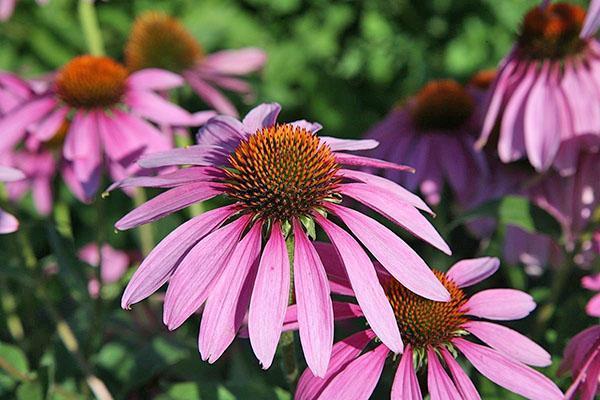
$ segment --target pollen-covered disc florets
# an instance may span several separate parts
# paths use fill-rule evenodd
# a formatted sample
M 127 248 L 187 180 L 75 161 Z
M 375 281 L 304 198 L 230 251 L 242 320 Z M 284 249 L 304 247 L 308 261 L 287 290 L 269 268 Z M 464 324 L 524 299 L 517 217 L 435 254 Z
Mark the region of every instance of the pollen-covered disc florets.
M 566 56 L 576 54 L 585 47 L 586 41 L 578 37 L 585 18 L 585 10 L 580 6 L 564 3 L 554 3 L 544 8 L 536 6 L 525 15 L 518 41 L 520 53 L 523 57 L 537 59 L 560 59 Z
M 422 130 L 451 130 L 459 127 L 467 121 L 471 116 L 474 110 L 474 101 L 472 97 L 461 84 L 452 80 L 440 80 L 430 82 L 416 95 L 412 114 L 415 125 Z
M 319 207 L 323 202 L 333 199 L 336 195 L 339 179 L 336 175 L 339 167 L 329 146 L 321 142 L 317 136 L 305 129 L 289 124 L 283 124 L 261 129 L 241 142 L 229 158 L 230 167 L 225 169 L 227 194 L 237 201 L 243 211 L 251 213 L 260 218 L 284 221 L 294 217 L 309 216 L 312 210 Z
M 127 67 L 131 70 L 135 71 L 146 68 L 160 68 L 179 73 L 193 66 L 203 55 L 202 48 L 198 42 L 177 19 L 163 13 L 151 11 L 139 16 L 135 21 L 125 49 L 125 58 Z
M 59 97 L 70 106 L 80 108 L 99 108 L 111 106 L 120 102 L 126 90 L 126 81 L 128 74 L 126 68 L 110 58 L 85 55 L 74 58 L 61 69 L 56 78 L 56 89 Z
M 447 302 L 437 302 L 422 297 L 409 290 L 393 279 L 389 279 L 383 286 L 395 314 L 402 338 L 416 349 L 424 349 L 429 346 L 434 347 L 447 343 L 454 337 L 460 336 L 463 324 L 468 321 L 462 308 L 468 299 L 462 290 L 442 272 L 434 270 L 435 275 L 450 293 L 451 300 Z

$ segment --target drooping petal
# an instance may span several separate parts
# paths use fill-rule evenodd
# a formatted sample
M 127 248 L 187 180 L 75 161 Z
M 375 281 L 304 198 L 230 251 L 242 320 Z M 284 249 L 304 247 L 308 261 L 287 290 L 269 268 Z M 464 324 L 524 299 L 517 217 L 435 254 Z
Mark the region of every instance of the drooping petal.
M 413 363 L 413 352 L 410 345 L 406 347 L 396 371 L 391 392 L 391 400 L 421 400 L 423 399 Z
M 14 232 L 19 228 L 19 223 L 17 219 L 12 215 L 1 209 L 0 210 L 0 234 L 5 234 Z
M 375 168 L 390 169 L 400 171 L 409 172 L 414 172 L 414 168 L 409 166 L 401 165 L 377 159 L 361 156 L 351 154 L 341 153 L 335 152 L 335 158 L 338 163 L 345 165 L 360 167 L 370 167 Z
M 469 342 L 463 339 L 454 339 L 453 342 L 479 372 L 495 383 L 509 390 L 526 398 L 534 400 L 558 400 L 563 398 L 563 395 L 557 386 L 549 379 L 540 373 L 518 362 L 511 360 L 492 349 Z
M 234 339 L 247 311 L 247 304 L 241 301 L 241 296 L 244 285 L 252 267 L 257 260 L 260 252 L 262 224 L 256 223 L 236 247 L 216 284 L 211 290 L 203 312 L 198 341 L 200 352 L 203 360 L 213 363 L 221 356 Z
M 262 369 L 268 369 L 272 363 L 279 339 L 289 297 L 290 275 L 290 265 L 285 241 L 279 223 L 275 222 L 271 229 L 271 234 L 262 253 L 257 275 L 253 290 L 249 309 L 248 324 L 249 336 L 253 351 L 262 365 Z
M 588 38 L 594 35 L 598 29 L 600 25 L 600 0 L 592 0 L 588 9 L 582 30 L 580 34 L 580 38 Z
M 183 74 L 189 84 L 199 97 L 211 107 L 220 113 L 234 117 L 238 117 L 238 113 L 234 105 L 220 92 L 208 83 L 199 77 L 192 71 L 189 71 Z
M 445 275 L 460 287 L 466 287 L 474 285 L 486 279 L 494 274 L 498 270 L 500 263 L 499 259 L 492 257 L 482 257 L 480 258 L 461 260 L 454 264 Z
M 600 317 L 600 294 L 596 294 L 596 295 L 592 297 L 586 305 L 586 313 L 591 316 L 594 317 Z
M 147 142 L 135 140 L 135 138 L 130 135 L 123 135 L 121 129 L 113 119 L 107 115 L 100 114 L 97 121 L 99 134 L 103 144 L 104 150 L 110 159 L 117 162 L 126 158 L 132 154 L 139 152 L 146 146 Z
M 536 306 L 532 297 L 528 294 L 519 290 L 509 289 L 488 289 L 477 293 L 470 298 L 464 306 L 467 314 L 483 318 L 495 320 L 514 320 L 526 317 Z
M 212 166 L 213 164 L 212 160 L 216 156 L 222 155 L 222 149 L 215 146 L 205 146 L 195 145 L 184 148 L 180 148 L 154 153 L 142 155 L 138 161 L 139 165 L 144 168 L 155 168 L 169 166 L 184 165 L 188 164 L 206 166 Z
M 450 256 L 451 252 L 448 246 L 440 235 L 426 218 L 415 208 L 409 204 L 399 202 L 385 192 L 375 192 L 371 190 L 368 185 L 358 183 L 342 184 L 340 188 L 341 193 L 351 197 L 373 209 L 387 218 L 406 229 L 416 236 L 424 240 Z
M 450 300 L 449 293 L 421 258 L 405 242 L 383 225 L 371 218 L 351 209 L 336 205 L 330 205 L 329 207 L 348 227 L 352 232 L 396 279 L 410 290 L 422 296 L 433 300 L 442 301 Z
M 443 347 L 441 351 L 442 356 L 452 376 L 452 378 L 456 388 L 459 392 L 463 399 L 476 400 L 481 400 L 480 396 L 472 382 L 452 355 Z
M 101 164 L 101 148 L 98 127 L 98 113 L 93 111 L 88 113 L 84 111 L 79 111 L 75 115 L 66 136 L 63 148 L 63 154 L 67 160 L 71 161 L 73 166 L 73 170 L 78 180 L 82 182 L 88 181 L 100 168 Z
M 259 70 L 265 64 L 267 57 L 263 49 L 249 47 L 247 48 L 232 50 L 225 50 L 213 53 L 205 57 L 202 62 L 202 67 L 206 69 L 212 69 L 220 74 L 231 75 L 244 75 Z
M 115 227 L 120 230 L 124 230 L 128 229 L 157 220 L 163 217 L 197 202 L 203 201 L 219 195 L 222 192 L 218 185 L 211 182 L 196 182 L 174 188 L 160 194 L 141 205 L 130 212 L 115 223 Z
M 25 129 L 31 124 L 40 120 L 56 106 L 56 100 L 50 97 L 43 97 L 34 99 L 22 105 L 17 109 L 13 109 L 0 120 L 0 131 L 2 134 L 2 139 L 0 142 L 0 154 L 11 148 L 25 135 Z
M 185 256 L 170 279 L 164 302 L 163 320 L 170 330 L 177 328 L 204 303 L 208 296 L 210 291 L 223 271 L 239 241 L 240 236 L 249 221 L 249 216 L 244 216 L 212 232 L 199 241 Z
M 124 179 L 114 183 L 106 190 L 111 191 L 119 188 L 146 187 L 169 188 L 200 181 L 205 182 L 213 180 L 217 176 L 219 172 L 216 168 L 210 167 L 191 167 L 177 170 L 171 173 L 155 176 L 136 176 Z
M 281 110 L 281 106 L 277 103 L 264 103 L 252 109 L 245 117 L 242 122 L 247 133 L 252 135 L 262 128 L 274 126 Z
M 58 108 L 51 113 L 32 130 L 32 132 L 38 140 L 43 141 L 47 141 L 51 139 L 55 135 L 56 135 L 59 129 L 64 122 L 69 110 L 67 107 Z
M 427 361 L 428 365 L 427 372 L 427 384 L 431 400 L 462 400 L 462 398 L 454 384 L 442 366 L 435 351 L 431 348 L 427 350 Z
M 114 116 L 113 120 L 119 133 L 120 140 L 125 140 L 124 136 L 132 137 L 134 141 L 142 143 L 146 152 L 156 152 L 168 150 L 172 147 L 171 140 L 168 135 L 164 134 L 147 121 L 137 116 L 118 110 L 113 111 Z M 134 144 L 129 147 L 134 149 L 139 147 Z
M 204 213 L 191 219 L 177 228 L 163 239 L 147 256 L 133 275 L 123 294 L 121 305 L 124 309 L 128 309 L 132 305 L 144 299 L 157 290 L 170 278 L 181 259 L 191 247 L 233 214 L 234 210 L 233 206 L 225 206 Z
M 337 250 L 343 262 L 356 297 L 370 326 L 385 345 L 395 353 L 402 353 L 403 346 L 398 327 L 392 308 L 383 290 L 371 261 L 360 245 L 346 232 L 320 215 L 316 215 L 316 219 L 326 233 Z
M 148 68 L 134 72 L 128 77 L 127 82 L 128 85 L 133 88 L 143 90 L 169 90 L 183 85 L 184 81 L 183 77 L 175 73 L 157 68 Z
M 135 90 L 131 90 L 126 94 L 125 103 L 131 107 L 134 112 L 154 122 L 170 125 L 186 126 L 192 124 L 192 118 L 190 113 L 182 108 L 170 102 L 158 95 L 149 91 Z
M 342 139 L 334 137 L 320 136 L 319 139 L 328 145 L 332 151 L 336 152 L 341 151 L 354 151 L 369 150 L 377 147 L 380 143 L 375 140 L 371 139 Z
M 333 312 L 329 286 L 323 265 L 317 253 L 304 232 L 300 223 L 294 219 L 293 225 L 294 235 L 294 278 L 296 301 L 298 309 L 298 318 L 301 343 L 308 366 L 314 372 L 316 376 L 323 377 L 327 370 L 333 343 Z
M 511 329 L 501 325 L 483 321 L 469 321 L 464 326 L 464 328 L 489 346 L 503 354 L 523 363 L 534 366 L 545 367 L 551 364 L 551 357 L 546 351 L 530 339 L 519 333 Z
M 376 386 L 382 373 L 389 350 L 384 345 L 380 345 L 375 349 L 370 351 L 362 355 L 345 366 L 331 381 L 325 388 L 319 397 L 322 400 L 336 400 L 340 399 L 351 400 L 368 400 Z
M 21 180 L 26 178 L 26 175 L 21 171 L 12 167 L 0 166 L 0 182 L 12 182 Z
M 317 398 L 324 388 L 330 383 L 332 379 L 339 371 L 343 369 L 352 361 L 357 358 L 368 343 L 374 338 L 374 334 L 370 331 L 360 331 L 338 342 L 333 346 L 330 364 L 326 374 L 323 378 L 318 378 L 307 368 L 300 377 L 295 395 L 295 400 L 313 400 Z

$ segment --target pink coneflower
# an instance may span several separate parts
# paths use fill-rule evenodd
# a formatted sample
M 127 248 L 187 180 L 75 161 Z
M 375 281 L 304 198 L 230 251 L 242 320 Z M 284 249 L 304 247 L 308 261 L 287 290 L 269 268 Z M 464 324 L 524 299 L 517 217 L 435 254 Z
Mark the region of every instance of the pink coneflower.
M 239 77 L 261 70 L 266 61 L 266 54 L 262 49 L 248 48 L 221 51 L 206 55 L 201 45 L 178 20 L 160 12 L 150 11 L 136 17 L 125 51 L 126 66 L 133 72 L 144 68 L 159 68 L 168 70 L 182 75 L 194 91 L 210 106 L 221 113 L 234 116 L 238 115 L 236 108 L 217 88 L 221 88 L 248 96 L 252 94 L 251 86 Z
M 390 276 L 382 272 L 380 276 L 386 294 L 390 300 L 406 347 L 398 363 L 385 344 L 376 340 L 377 335 L 369 328 L 338 342 L 334 346 L 329 370 L 323 378 L 316 377 L 307 369 L 299 379 L 295 400 L 332 399 L 360 400 L 369 399 L 379 380 L 387 359 L 396 369 L 391 395 L 391 399 L 422 400 L 423 396 L 417 376 L 418 372 L 426 373 L 427 389 L 432 400 L 451 399 L 481 399 L 475 387 L 455 358 L 459 350 L 479 372 L 495 383 L 513 392 L 534 400 L 562 399 L 562 394 L 553 382 L 527 365 L 544 367 L 551 364 L 550 355 L 530 339 L 507 327 L 483 320 L 506 321 L 524 318 L 536 307 L 533 299 L 526 293 L 511 289 L 487 289 L 468 297 L 464 289 L 489 277 L 498 269 L 499 260 L 487 257 L 459 261 L 446 273 L 435 271 L 437 277 L 450 293 L 452 299 L 447 303 L 428 300 L 408 290 Z M 332 247 L 325 245 L 318 248 L 329 258 L 328 269 L 341 294 L 348 295 L 352 290 L 340 272 L 341 262 Z M 336 319 L 341 320 L 362 317 L 363 312 L 357 304 L 340 302 L 335 304 Z M 286 329 L 293 329 L 296 324 L 296 306 L 290 306 L 286 318 Z M 467 340 L 469 334 L 479 339 L 484 345 Z
M 393 110 L 386 119 L 375 126 L 365 135 L 382 143 L 372 153 L 375 157 L 393 162 L 404 162 L 416 168 L 415 174 L 402 174 L 389 170 L 385 172 L 385 177 L 399 182 L 410 190 L 420 189 L 430 204 L 438 205 L 445 181 L 449 186 L 459 202 L 464 202 L 472 196 L 479 186 L 479 182 L 487 171 L 484 157 L 474 150 L 474 143 L 478 131 L 476 107 L 476 98 L 463 86 L 452 80 L 431 81 L 413 98 L 404 105 Z
M 12 215 L 1 209 L 0 210 L 0 234 L 12 233 L 18 229 L 19 223 L 17 219 Z M 12 182 L 20 180 L 25 178 L 25 175 L 20 171 L 16 169 L 8 167 L 0 166 L 0 182 Z
M 497 150 L 502 162 L 510 162 L 526 157 L 537 171 L 544 171 L 553 165 L 564 174 L 574 173 L 577 155 L 581 149 L 600 146 L 600 109 L 595 106 L 600 100 L 600 80 L 597 72 L 600 67 L 600 45 L 595 39 L 578 37 L 586 14 L 581 7 L 564 3 L 558 3 L 545 6 L 534 7 L 525 15 L 517 43 L 500 66 L 491 94 L 482 133 L 477 145 L 483 146 L 499 124 Z
M 78 256 L 80 259 L 95 267 L 100 268 L 100 282 L 95 278 L 91 279 L 88 284 L 88 290 L 91 296 L 95 298 L 99 296 L 101 284 L 108 284 L 118 282 L 125 273 L 130 263 L 129 255 L 126 252 L 115 249 L 108 244 L 103 244 L 100 251 L 97 243 L 89 243 L 79 250 Z
M 18 106 L 10 109 L 0 121 L 0 130 L 3 134 L 0 154 L 12 148 L 23 139 L 28 130 L 36 141 L 44 143 L 52 140 L 65 120 L 69 122 L 62 151 L 66 164 L 65 180 L 77 180 L 83 188 L 84 200 L 89 200 L 97 190 L 102 167 L 105 162 L 110 174 L 115 179 L 122 179 L 128 175 L 127 169 L 140 154 L 146 151 L 164 150 L 171 147 L 170 140 L 149 122 L 170 125 L 199 125 L 216 114 L 210 111 L 192 114 L 158 96 L 155 91 L 180 86 L 184 79 L 170 72 L 156 69 L 143 70 L 129 75 L 125 68 L 110 58 L 86 55 L 74 58 L 61 69 L 41 93 L 33 93 L 29 99 Z
M 356 296 L 378 336 L 396 353 L 403 349 L 392 309 L 378 280 L 372 264 L 359 242 L 328 218 L 337 216 L 385 268 L 408 288 L 425 297 L 441 301 L 448 300 L 448 293 L 419 256 L 393 232 L 375 220 L 339 203 L 347 198 L 357 200 L 448 254 L 448 246 L 418 209 L 429 210 L 423 201 L 394 182 L 347 167 L 368 166 L 407 170 L 402 166 L 344 152 L 369 149 L 378 144 L 371 140 L 347 140 L 315 136 L 321 125 L 302 120 L 290 123 L 275 123 L 281 107 L 277 104 L 263 104 L 252 110 L 242 122 L 223 116 L 211 119 L 199 132 L 197 145 L 142 157 L 139 163 L 146 168 L 188 164 L 194 166 L 154 178 L 134 178 L 123 181 L 119 186 L 153 186 L 171 189 L 132 211 L 115 224 L 118 229 L 128 229 L 160 218 L 197 202 L 220 196 L 228 204 L 192 219 L 171 233 L 144 260 L 125 291 L 122 301 L 124 309 L 147 297 L 169 280 L 164 307 L 164 323 L 174 330 L 205 303 L 198 342 L 202 358 L 213 363 L 232 342 L 249 307 L 249 334 L 253 349 L 265 369 L 271 364 L 280 333 L 290 288 L 290 265 L 286 243 L 293 239 L 293 282 L 300 322 L 300 338 L 308 364 L 317 375 L 323 375 L 327 368 L 333 340 L 333 318 L 330 291 L 323 264 L 309 238 L 316 224 L 320 226 L 340 253 Z M 267 240 L 263 249 L 262 238 Z

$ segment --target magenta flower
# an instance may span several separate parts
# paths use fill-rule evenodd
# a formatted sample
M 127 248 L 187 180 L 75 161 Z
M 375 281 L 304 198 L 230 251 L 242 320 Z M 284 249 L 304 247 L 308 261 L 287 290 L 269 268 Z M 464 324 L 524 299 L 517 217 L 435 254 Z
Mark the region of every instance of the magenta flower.
M 511 329 L 495 323 L 480 320 L 506 321 L 524 318 L 536 307 L 533 298 L 524 292 L 511 289 L 487 289 L 468 297 L 464 290 L 490 276 L 498 269 L 499 260 L 487 257 L 459 261 L 446 273 L 435 271 L 436 276 L 451 294 L 451 300 L 447 303 L 428 300 L 410 291 L 383 271 L 380 276 L 385 292 L 391 303 L 406 347 L 398 364 L 386 345 L 376 340 L 377 334 L 368 328 L 336 343 L 333 349 L 330 367 L 324 377 L 319 378 L 307 369 L 299 379 L 295 400 L 330 399 L 369 399 L 380 377 L 387 359 L 397 368 L 390 395 L 392 399 L 422 400 L 423 396 L 416 373 L 420 369 L 427 369 L 427 387 L 431 399 L 481 399 L 475 387 L 455 358 L 459 350 L 479 372 L 498 385 L 529 399 L 539 400 L 562 399 L 562 394 L 553 382 L 526 365 L 543 367 L 551 363 L 550 355 L 530 339 Z M 348 296 L 353 293 L 341 267 L 341 260 L 330 245 L 324 244 L 318 247 L 322 257 L 330 261 L 327 265 L 328 271 L 338 293 Z M 363 317 L 363 310 L 355 303 L 338 302 L 333 304 L 337 321 Z M 294 329 L 297 325 L 296 306 L 289 306 L 284 329 Z M 476 344 L 466 339 L 471 334 L 486 345 Z
M 308 237 L 316 224 L 320 226 L 340 253 L 356 296 L 375 332 L 396 353 L 403 349 L 392 309 L 378 280 L 372 264 L 359 242 L 329 218 L 335 215 L 395 278 L 420 295 L 439 301 L 448 300 L 448 293 L 419 256 L 402 240 L 379 222 L 339 202 L 348 199 L 359 201 L 446 253 L 450 252 L 447 245 L 418 209 L 429 210 L 423 201 L 400 186 L 386 179 L 347 168 L 368 166 L 407 170 L 402 166 L 345 152 L 372 148 L 378 144 L 371 140 L 345 140 L 314 135 L 322 126 L 305 121 L 277 124 L 276 119 L 280 111 L 279 104 L 263 104 L 252 110 L 241 122 L 226 116 L 214 117 L 199 132 L 197 146 L 142 156 L 139 164 L 149 168 L 177 165 L 193 165 L 168 175 L 127 179 L 114 187 L 152 186 L 170 189 L 129 213 L 115 224 L 121 231 L 156 220 L 192 204 L 220 196 L 227 204 L 192 219 L 171 233 L 148 255 L 134 275 L 123 296 L 122 307 L 127 308 L 152 294 L 168 281 L 164 307 L 164 321 L 170 330 L 177 328 L 205 303 L 198 341 L 202 359 L 214 362 L 232 342 L 249 307 L 249 334 L 252 346 L 264 369 L 270 366 L 275 352 L 289 295 L 290 271 L 286 241 L 293 237 L 293 274 L 294 292 L 299 312 L 300 338 L 308 364 L 318 376 L 326 372 L 333 341 L 333 317 L 329 283 L 326 278 L 324 264 Z M 267 240 L 263 249 L 262 238 Z
M 500 67 L 490 95 L 482 133 L 477 146 L 483 146 L 490 138 L 493 132 L 498 132 L 497 151 L 502 161 L 506 163 L 526 157 L 537 171 L 545 171 L 552 165 L 564 175 L 574 173 L 577 156 L 581 149 L 600 146 L 600 109 L 594 105 L 600 102 L 600 94 L 595 87 L 600 85 L 599 75 L 595 72 L 600 66 L 600 45 L 595 39 L 579 37 L 586 11 L 579 6 L 556 2 L 546 7 L 535 7 L 525 15 L 517 42 Z
M 263 50 L 256 48 L 248 48 L 222 51 L 206 55 L 201 45 L 178 20 L 161 12 L 149 11 L 137 17 L 132 28 L 125 52 L 126 64 L 130 70 L 135 71 L 146 68 L 160 68 L 181 74 L 194 91 L 211 107 L 221 113 L 238 117 L 236 107 L 216 88 L 220 88 L 252 97 L 252 89 L 248 83 L 239 78 L 261 69 L 266 61 L 266 55 Z
M 18 229 L 19 223 L 17 219 L 12 215 L 1 209 L 0 210 L 0 234 L 12 233 Z M 20 171 L 16 169 L 8 167 L 0 166 L 0 182 L 11 182 L 20 180 L 25 178 L 25 175 Z
M 389 179 L 399 182 L 410 190 L 420 189 L 429 204 L 438 205 L 445 182 L 449 185 L 458 201 L 464 203 L 475 194 L 487 172 L 484 156 L 473 148 L 478 130 L 475 91 L 469 91 L 455 81 L 442 80 L 429 82 L 418 94 L 404 105 L 393 110 L 383 121 L 376 125 L 365 135 L 383 144 L 371 152 L 375 157 L 393 162 L 404 162 L 416 168 L 415 174 L 402 174 L 392 170 L 387 170 L 384 175 Z
M 130 262 L 129 257 L 126 252 L 115 249 L 107 244 L 103 244 L 100 251 L 96 243 L 89 243 L 79 250 L 78 256 L 80 259 L 95 267 L 100 268 L 100 278 L 101 282 L 94 278 L 89 281 L 88 286 L 88 290 L 91 296 L 95 298 L 99 297 L 101 284 L 108 284 L 118 282 L 127 270 Z
M 575 399 L 577 394 L 579 394 L 578 400 L 593 400 L 599 392 L 598 387 L 600 379 L 600 325 L 596 325 L 582 331 L 571 339 L 564 351 L 564 357 L 557 373 L 562 374 L 571 370 L 573 381 L 571 385 L 565 394 L 565 400 Z
M 0 154 L 10 150 L 30 132 L 35 143 L 30 146 L 35 150 L 41 144 L 64 139 L 56 136 L 64 122 L 68 124 L 62 148 L 62 155 L 66 161 L 64 176 L 65 181 L 77 182 L 83 189 L 80 198 L 85 201 L 90 199 L 98 188 L 102 165 L 106 162 L 109 172 L 114 179 L 122 179 L 132 173 L 127 169 L 142 152 L 164 150 L 171 147 L 170 138 L 164 135 L 151 123 L 170 125 L 199 125 L 216 114 L 212 111 L 200 112 L 193 115 L 157 95 L 154 91 L 167 89 L 181 85 L 183 81 L 181 77 L 170 72 L 156 69 L 147 69 L 129 75 L 124 67 L 109 58 L 85 55 L 75 58 L 64 66 L 39 93 L 32 91 L 24 102 L 9 109 L 0 121 L 0 129 L 3 133 L 3 140 L 0 144 Z

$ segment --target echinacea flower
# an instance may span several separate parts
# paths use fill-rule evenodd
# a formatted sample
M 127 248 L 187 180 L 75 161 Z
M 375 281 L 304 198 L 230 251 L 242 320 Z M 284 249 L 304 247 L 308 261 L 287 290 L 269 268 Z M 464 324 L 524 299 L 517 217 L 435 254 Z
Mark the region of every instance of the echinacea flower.
M 506 163 L 526 157 L 537 171 L 544 171 L 554 165 L 563 175 L 574 173 L 576 158 L 581 149 L 600 146 L 600 108 L 596 107 L 600 99 L 600 92 L 596 91 L 600 84 L 600 77 L 597 72 L 600 65 L 600 45 L 594 38 L 583 38 L 579 36 L 586 12 L 579 6 L 563 3 L 556 3 L 545 6 L 536 6 L 525 15 L 517 42 L 500 66 L 491 91 L 482 133 L 478 141 L 478 146 L 483 147 L 498 126 L 497 152 L 501 160 Z
M 426 299 L 412 292 L 384 272 L 380 274 L 386 295 L 390 300 L 406 347 L 399 360 L 390 354 L 389 348 L 378 340 L 375 332 L 368 328 L 337 342 L 333 348 L 330 367 L 324 377 L 318 379 L 308 368 L 299 379 L 295 400 L 334 399 L 357 400 L 369 399 L 382 374 L 387 360 L 397 369 L 391 390 L 391 399 L 420 400 L 424 398 L 416 372 L 426 372 L 427 389 L 432 400 L 481 399 L 475 387 L 455 358 L 461 352 L 476 370 L 493 382 L 528 399 L 539 400 L 562 399 L 562 394 L 552 381 L 527 365 L 543 367 L 551 363 L 550 355 L 532 340 L 505 326 L 482 320 L 507 321 L 524 318 L 536 307 L 533 299 L 526 293 L 511 289 L 487 289 L 469 296 L 464 289 L 480 282 L 495 273 L 500 264 L 496 258 L 485 257 L 459 261 L 446 273 L 435 271 L 436 276 L 451 294 L 450 302 L 437 302 Z M 328 269 L 341 294 L 348 296 L 353 291 L 341 272 L 341 261 L 331 246 L 323 245 L 318 248 L 329 260 Z M 355 303 L 337 302 L 335 306 L 337 321 L 362 317 L 363 311 Z M 291 305 L 287 312 L 285 330 L 297 327 L 296 308 Z M 477 344 L 466 338 L 471 335 L 485 344 Z
M 18 229 L 19 223 L 17 219 L 12 215 L 1 209 L 0 210 L 0 234 L 12 233 Z M 20 171 L 16 169 L 8 167 L 0 166 L 0 182 L 12 182 L 20 180 L 25 178 L 25 175 Z
M 239 78 L 261 69 L 266 61 L 266 55 L 263 50 L 256 48 L 247 48 L 221 51 L 206 55 L 201 45 L 187 30 L 179 20 L 160 12 L 150 11 L 137 17 L 132 28 L 125 50 L 126 65 L 130 70 L 135 71 L 145 68 L 160 68 L 181 74 L 193 90 L 211 107 L 221 113 L 234 116 L 238 115 L 236 108 L 217 88 L 221 88 L 248 96 L 252 93 L 251 85 Z
M 371 140 L 347 140 L 317 136 L 320 125 L 302 120 L 290 123 L 276 123 L 280 108 L 279 104 L 262 104 L 251 111 L 242 122 L 226 116 L 212 118 L 199 132 L 197 146 L 142 156 L 139 162 L 144 167 L 193 165 L 155 178 L 144 177 L 126 179 L 116 187 L 149 186 L 171 188 L 121 218 L 115 225 L 120 231 L 151 222 L 192 204 L 220 196 L 227 204 L 193 218 L 168 235 L 145 259 L 132 278 L 123 296 L 122 307 L 127 308 L 152 294 L 168 281 L 164 307 L 164 321 L 170 330 L 177 328 L 204 304 L 198 345 L 203 359 L 213 363 L 233 340 L 249 308 L 249 334 L 252 346 L 264 369 L 270 366 L 275 352 L 289 295 L 291 270 L 286 241 L 293 249 L 293 291 L 298 306 L 301 342 L 309 366 L 319 376 L 327 370 L 333 339 L 333 309 L 324 266 L 307 234 L 320 226 L 340 253 L 356 296 L 375 332 L 396 353 L 403 349 L 392 309 L 379 282 L 370 259 L 357 240 L 329 218 L 337 216 L 384 267 L 408 288 L 425 297 L 440 301 L 448 300 L 448 292 L 416 253 L 386 226 L 340 202 L 346 199 L 357 200 L 446 253 L 450 249 L 418 209 L 428 211 L 424 202 L 400 186 L 386 179 L 348 168 L 370 166 L 407 170 L 399 165 L 346 153 L 371 148 L 378 143 Z
M 125 273 L 129 265 L 130 261 L 128 254 L 124 251 L 118 250 L 105 243 L 99 248 L 96 243 L 89 243 L 80 249 L 78 253 L 78 258 L 95 267 L 100 269 L 99 273 L 100 281 L 95 278 L 90 279 L 88 283 L 88 291 L 91 297 L 96 298 L 100 295 L 100 289 L 102 284 L 108 284 L 118 282 Z
M 45 143 L 53 140 L 63 124 L 67 121 L 68 125 L 61 153 L 68 165 L 65 179 L 77 181 L 83 188 L 83 201 L 89 200 L 97 190 L 102 167 L 105 163 L 113 179 L 122 179 L 129 175 L 128 168 L 139 155 L 146 151 L 156 151 L 171 148 L 170 138 L 164 135 L 151 123 L 181 126 L 199 125 L 216 114 L 211 111 L 192 114 L 162 98 L 155 91 L 177 87 L 184 82 L 180 76 L 170 72 L 156 69 L 148 69 L 129 74 L 123 66 L 110 58 L 87 55 L 74 58 L 59 70 L 41 92 L 31 93 L 25 101 L 7 111 L 0 121 L 0 127 L 3 137 L 0 147 L 0 153 L 10 150 L 30 132 L 35 141 Z
M 438 205 L 444 186 L 444 182 L 448 184 L 458 201 L 464 203 L 475 193 L 487 171 L 483 155 L 473 149 L 478 129 L 475 96 L 467 88 L 452 80 L 431 81 L 413 98 L 404 105 L 394 109 L 387 118 L 375 126 L 366 134 L 367 138 L 375 139 L 382 144 L 371 152 L 374 157 L 393 162 L 403 162 L 416 168 L 415 174 L 400 174 L 396 171 L 389 170 L 384 173 L 387 178 L 399 182 L 410 190 L 419 189 L 431 205 Z

